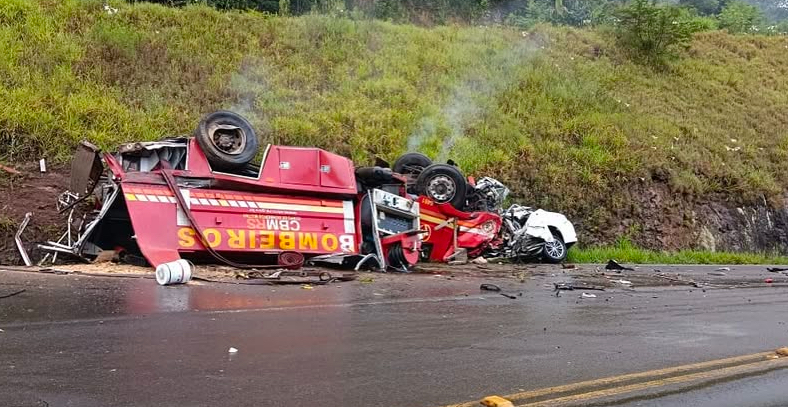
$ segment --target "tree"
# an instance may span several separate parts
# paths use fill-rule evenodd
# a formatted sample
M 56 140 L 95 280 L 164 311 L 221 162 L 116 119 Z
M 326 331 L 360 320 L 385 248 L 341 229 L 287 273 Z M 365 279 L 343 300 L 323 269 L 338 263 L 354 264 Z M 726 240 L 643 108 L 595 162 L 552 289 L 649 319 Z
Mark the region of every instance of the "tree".
M 715 15 L 720 12 L 722 6 L 719 0 L 679 0 L 679 4 L 685 6 L 689 7 L 697 11 L 701 15 Z
M 759 31 L 764 21 L 764 17 L 761 11 L 756 7 L 740 1 L 733 1 L 726 5 L 724 9 L 719 13 L 720 28 L 726 29 L 729 33 L 753 33 Z
M 686 10 L 680 7 L 664 4 L 658 4 L 654 1 L 644 0 L 634 0 L 616 11 L 618 22 L 616 29 L 617 42 L 634 58 L 648 64 L 655 66 L 664 66 L 669 60 L 678 57 L 679 51 L 688 47 L 694 32 L 701 28 L 693 21 Z

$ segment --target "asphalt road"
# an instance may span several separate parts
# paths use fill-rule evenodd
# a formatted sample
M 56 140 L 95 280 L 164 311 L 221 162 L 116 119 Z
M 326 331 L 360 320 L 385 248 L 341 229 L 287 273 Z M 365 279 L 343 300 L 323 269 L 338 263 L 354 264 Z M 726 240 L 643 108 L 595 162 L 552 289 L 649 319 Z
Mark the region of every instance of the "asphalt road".
M 371 274 L 374 283 L 340 283 L 312 288 L 199 284 L 160 288 L 153 280 L 51 275 L 0 271 L 0 296 L 23 288 L 27 291 L 0 301 L 0 406 L 393 406 L 432 407 L 581 381 L 765 351 L 788 345 L 788 288 L 777 285 L 757 284 L 734 288 L 720 286 L 704 289 L 685 286 L 624 288 L 593 292 L 597 298 L 581 298 L 582 291 L 566 291 L 556 298 L 549 284 L 565 277 L 559 269 L 522 281 L 509 278 Z M 778 406 L 788 404 L 785 370 L 676 393 L 625 401 L 630 405 Z M 517 296 L 516 300 L 478 290 L 481 282 L 493 282 Z M 739 267 L 729 274 L 761 275 L 763 267 Z M 708 275 L 707 269 L 695 267 L 685 275 Z

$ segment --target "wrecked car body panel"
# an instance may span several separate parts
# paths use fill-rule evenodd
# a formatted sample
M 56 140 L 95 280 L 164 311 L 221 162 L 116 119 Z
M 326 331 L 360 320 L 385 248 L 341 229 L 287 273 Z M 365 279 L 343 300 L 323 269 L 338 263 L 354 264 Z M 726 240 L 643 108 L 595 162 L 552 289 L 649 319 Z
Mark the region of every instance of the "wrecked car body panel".
M 530 214 L 525 225 L 525 233 L 531 236 L 542 239 L 548 242 L 552 242 L 554 238 L 550 228 L 556 229 L 560 234 L 565 244 L 574 244 L 577 240 L 576 233 L 574 227 L 564 215 L 558 213 L 546 211 L 539 209 Z
M 425 232 L 423 239 L 425 247 L 425 258 L 434 261 L 443 262 L 453 260 L 461 249 L 470 257 L 476 257 L 482 254 L 498 237 L 498 233 L 501 227 L 501 217 L 493 212 L 475 212 L 471 213 L 459 211 L 448 204 L 437 204 L 425 196 L 420 196 L 418 201 L 421 207 L 421 215 L 422 228 Z

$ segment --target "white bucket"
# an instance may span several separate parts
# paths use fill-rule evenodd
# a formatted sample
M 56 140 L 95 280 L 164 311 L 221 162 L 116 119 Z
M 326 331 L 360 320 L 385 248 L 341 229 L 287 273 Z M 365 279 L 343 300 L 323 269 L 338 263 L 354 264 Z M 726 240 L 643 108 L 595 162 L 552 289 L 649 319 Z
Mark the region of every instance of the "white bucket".
M 160 264 L 156 269 L 156 280 L 159 285 L 182 284 L 191 280 L 193 264 L 187 260 L 179 259 L 179 260 L 167 263 Z

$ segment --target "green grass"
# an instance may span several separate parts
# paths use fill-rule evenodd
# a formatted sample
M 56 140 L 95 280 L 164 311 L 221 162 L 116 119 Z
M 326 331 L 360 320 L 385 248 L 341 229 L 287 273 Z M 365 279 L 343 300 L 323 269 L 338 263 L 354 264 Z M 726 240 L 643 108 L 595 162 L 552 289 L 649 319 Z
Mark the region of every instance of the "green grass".
M 68 160 L 78 140 L 88 139 L 106 149 L 131 140 L 153 140 L 167 135 L 191 133 L 200 116 L 214 109 L 233 109 L 249 117 L 264 142 L 324 147 L 367 164 L 378 154 L 391 161 L 411 146 L 433 156 L 453 157 L 469 174 L 492 174 L 511 186 L 516 199 L 582 219 L 586 239 L 616 220 L 617 210 L 628 205 L 617 192 L 637 186 L 668 184 L 670 192 L 708 200 L 723 194 L 738 204 L 778 198 L 788 184 L 784 163 L 788 161 L 788 37 L 734 36 L 721 32 L 699 33 L 686 55 L 666 72 L 656 72 L 631 62 L 604 31 L 539 26 L 527 34 L 503 27 L 442 26 L 433 28 L 325 16 L 273 17 L 255 13 L 222 12 L 203 6 L 169 8 L 153 4 L 110 2 L 120 12 L 107 15 L 100 0 L 5 0 L 0 7 L 0 160 Z
M 612 259 L 625 264 L 723 264 L 727 265 L 734 264 L 788 264 L 788 257 L 776 254 L 750 253 L 715 252 L 695 250 L 684 250 L 671 252 L 648 250 L 636 247 L 627 241 L 619 241 L 614 245 L 602 247 L 575 247 L 570 250 L 567 262 L 576 263 L 607 263 L 608 260 Z

